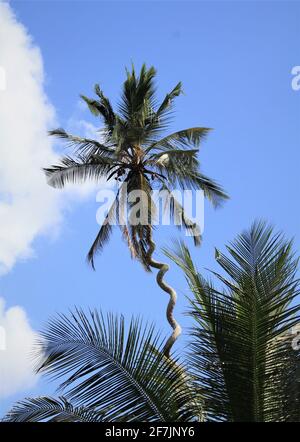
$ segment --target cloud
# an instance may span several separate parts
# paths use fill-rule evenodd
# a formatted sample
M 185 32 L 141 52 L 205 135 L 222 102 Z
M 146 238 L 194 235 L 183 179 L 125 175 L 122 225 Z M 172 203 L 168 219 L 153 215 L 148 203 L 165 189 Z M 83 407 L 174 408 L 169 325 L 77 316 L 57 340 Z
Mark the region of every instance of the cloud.
M 21 307 L 17 306 L 7 309 L 5 309 L 4 299 L 0 298 L 0 399 L 5 398 L 17 392 L 26 390 L 34 385 L 38 381 L 38 376 L 34 374 L 33 363 L 30 356 L 35 341 L 37 337 L 36 333 L 32 330 L 25 312 Z
M 67 123 L 67 131 L 71 133 L 75 133 L 80 136 L 97 140 L 100 142 L 103 141 L 99 128 L 89 121 L 85 120 L 86 108 L 86 104 L 78 101 L 72 114 Z
M 96 191 L 96 186 L 92 183 L 67 187 L 66 191 L 58 191 L 47 185 L 42 168 L 59 162 L 54 147 L 54 139 L 47 136 L 48 129 L 59 126 L 55 116 L 55 110 L 47 98 L 44 88 L 44 76 L 42 55 L 24 26 L 18 22 L 9 4 L 0 1 L 0 220 L 0 276 L 11 270 L 17 261 L 25 259 L 34 255 L 32 244 L 36 237 L 43 234 L 51 235 L 56 234 L 61 224 L 65 210 L 71 207 L 71 203 L 85 199 Z M 29 354 L 32 349 L 36 334 L 32 329 L 24 310 L 18 306 L 5 310 L 3 298 L 0 298 L 0 399 L 30 387 L 37 381 L 37 377 L 33 372 Z M 85 119 L 84 108 L 76 105 L 73 113 L 67 124 L 67 130 L 86 137 L 99 139 L 100 135 L 95 126 Z
M 65 191 L 57 191 L 47 185 L 42 168 L 58 162 L 53 145 L 54 139 L 47 136 L 47 129 L 59 126 L 55 120 L 55 111 L 44 92 L 44 83 L 43 60 L 39 49 L 33 42 L 25 27 L 18 22 L 9 5 L 0 1 L 0 68 L 2 83 L 0 90 L 0 250 L 0 274 L 6 273 L 13 267 L 17 260 L 28 258 L 34 254 L 32 247 L 33 240 L 40 234 L 56 233 L 65 209 L 70 207 L 70 202 L 81 201 L 92 194 L 101 184 L 86 183 L 82 185 L 68 185 Z M 100 137 L 94 125 L 83 118 L 83 108 L 78 105 L 69 121 L 67 129 L 86 137 Z
M 41 168 L 54 162 L 56 157 L 47 134 L 48 127 L 53 127 L 55 120 L 55 113 L 44 92 L 44 77 L 42 59 L 39 49 L 35 46 L 26 30 L 16 19 L 11 9 L 7 3 L 0 3 L 0 63 L 1 69 L 5 74 L 5 85 L 0 92 L 0 255 L 0 272 L 3 273 L 11 269 L 17 259 L 32 255 L 31 243 L 37 235 L 44 233 L 60 222 L 62 213 L 62 205 L 61 196 L 47 185 Z
M 51 128 L 60 126 L 56 123 L 55 112 L 45 93 L 42 55 L 24 26 L 18 22 L 9 4 L 0 1 L 0 276 L 11 270 L 17 261 L 25 259 L 34 255 L 32 244 L 36 236 L 57 233 L 65 211 L 76 200 L 81 201 L 95 191 L 95 186 L 88 183 L 84 186 L 68 186 L 67 191 L 58 191 L 48 186 L 41 168 L 57 163 L 58 159 L 53 145 L 54 139 L 47 136 L 47 131 Z M 4 300 L 0 297 L 0 399 L 32 386 L 39 379 L 34 375 L 29 355 L 36 336 L 30 325 L 24 309 L 18 306 L 5 310 Z M 83 136 L 90 137 L 95 135 L 96 127 L 84 119 L 81 109 L 76 122 L 76 110 L 68 125 Z

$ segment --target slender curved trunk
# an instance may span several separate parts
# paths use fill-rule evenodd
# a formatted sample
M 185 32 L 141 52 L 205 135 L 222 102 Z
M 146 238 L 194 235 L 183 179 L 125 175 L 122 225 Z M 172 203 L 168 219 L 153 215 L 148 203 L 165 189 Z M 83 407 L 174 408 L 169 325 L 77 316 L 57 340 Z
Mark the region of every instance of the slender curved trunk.
M 176 341 L 182 332 L 181 327 L 174 317 L 174 309 L 176 304 L 177 298 L 176 291 L 163 280 L 164 275 L 169 269 L 168 264 L 162 263 L 154 260 L 152 256 L 155 250 L 156 246 L 152 236 L 152 230 L 151 227 L 148 238 L 149 248 L 147 254 L 147 261 L 150 267 L 155 268 L 159 270 L 156 277 L 156 280 L 161 289 L 168 293 L 170 297 L 167 308 L 166 313 L 167 319 L 173 330 L 172 334 L 171 334 L 163 348 L 163 353 L 173 366 L 173 363 L 178 371 L 178 375 L 182 378 L 184 382 L 189 382 L 189 377 L 185 371 L 182 366 L 179 365 L 170 358 L 170 353 L 173 346 Z M 204 421 L 204 417 L 202 407 L 197 416 L 199 422 Z M 192 398 L 192 402 L 195 401 L 198 405 L 197 399 Z
M 172 334 L 168 339 L 164 347 L 163 352 L 165 356 L 169 358 L 171 349 L 174 344 L 181 333 L 181 327 L 174 317 L 174 308 L 176 304 L 177 299 L 177 295 L 174 289 L 165 282 L 163 278 L 165 274 L 169 269 L 168 264 L 162 263 L 154 260 L 152 256 L 156 247 L 152 237 L 152 229 L 148 239 L 149 243 L 149 247 L 147 255 L 147 260 L 150 267 L 154 268 L 159 269 L 156 278 L 157 283 L 160 287 L 160 288 L 170 295 L 170 299 L 167 306 L 166 315 L 168 321 L 173 330 Z

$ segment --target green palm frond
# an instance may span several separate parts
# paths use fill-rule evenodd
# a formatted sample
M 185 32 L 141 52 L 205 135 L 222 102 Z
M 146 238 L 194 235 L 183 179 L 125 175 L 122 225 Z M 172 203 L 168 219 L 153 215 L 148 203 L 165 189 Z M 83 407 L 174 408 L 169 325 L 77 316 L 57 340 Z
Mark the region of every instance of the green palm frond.
M 88 409 L 104 415 L 106 421 L 184 421 L 194 419 L 201 416 L 201 407 L 182 367 L 174 360 L 165 358 L 161 351 L 161 339 L 151 326 L 144 327 L 139 320 L 131 320 L 129 330 L 125 328 L 124 319 L 109 315 L 105 318 L 101 312 L 94 311 L 87 315 L 81 310 L 77 310 L 69 316 L 62 315 L 52 320 L 42 334 L 40 349 L 45 358 L 38 370 L 54 379 L 62 378 L 60 387 L 66 399 Z
M 146 151 L 158 150 L 160 151 L 186 148 L 191 146 L 195 147 L 199 146 L 201 141 L 204 140 L 208 133 L 212 129 L 201 127 L 194 127 L 175 132 L 161 139 L 156 141 L 149 146 Z
M 102 115 L 102 107 L 99 101 L 92 99 L 89 98 L 84 95 L 81 94 L 80 96 L 82 100 L 86 103 L 91 113 L 95 116 Z
M 184 228 L 193 238 L 195 246 L 200 246 L 202 240 L 200 227 L 196 223 L 191 221 L 186 214 L 184 209 L 180 203 L 176 198 L 172 192 L 164 182 L 160 189 L 162 191 L 166 191 L 167 193 L 164 203 L 165 208 L 169 207 L 169 212 L 171 220 L 174 224 L 174 225 L 180 229 Z
M 103 422 L 104 420 L 103 415 L 96 411 L 82 406 L 78 407 L 74 406 L 63 397 L 57 399 L 49 397 L 39 397 L 35 398 L 30 398 L 16 403 L 6 416 L 4 417 L 3 422 Z
M 96 84 L 94 90 L 99 99 L 97 100 L 88 98 L 84 94 L 79 96 L 84 100 L 92 114 L 96 116 L 100 115 L 103 119 L 105 126 L 105 128 L 108 133 L 108 135 L 112 135 L 116 121 L 116 116 L 114 112 L 111 104 L 108 98 L 106 97 L 98 84 Z
M 137 126 L 143 126 L 146 119 L 151 111 L 154 110 L 154 102 L 155 90 L 154 79 L 156 72 L 153 66 L 147 69 L 144 63 L 139 74 L 137 77 L 133 65 L 131 71 L 127 70 L 127 78 L 123 85 L 123 90 L 120 104 L 119 105 L 119 110 L 122 117 L 127 121 Z
M 222 188 L 219 183 L 203 174 L 200 172 L 195 173 L 191 173 L 189 176 L 188 172 L 185 177 L 178 178 L 183 188 L 189 186 L 194 189 L 200 189 L 203 191 L 205 199 L 209 200 L 214 207 L 218 207 L 222 205 L 224 201 L 228 200 L 229 198 L 228 194 Z
M 96 254 L 100 252 L 103 248 L 105 244 L 109 241 L 113 228 L 113 226 L 117 223 L 119 210 L 120 200 L 122 198 L 124 187 L 124 182 L 118 190 L 115 198 L 110 208 L 94 241 L 88 253 L 87 258 L 88 264 L 89 262 L 95 271 L 95 266 L 94 261 Z
M 107 146 L 101 143 L 96 140 L 77 136 L 72 135 L 67 133 L 64 129 L 59 128 L 54 130 L 49 131 L 49 136 L 54 136 L 61 139 L 66 141 L 68 148 L 73 148 L 75 154 L 85 155 L 87 158 L 93 155 L 103 155 L 101 154 L 111 155 L 114 153 L 114 149 L 110 146 Z
M 242 234 L 227 248 L 229 257 L 217 250 L 216 256 L 217 262 L 229 277 L 214 272 L 216 279 L 225 287 L 221 290 L 215 287 L 210 281 L 206 281 L 199 273 L 186 246 L 180 244 L 177 251 L 165 251 L 183 270 L 194 296 L 191 300 L 190 316 L 196 321 L 191 333 L 193 337 L 189 359 L 192 366 L 192 372 L 197 381 L 205 401 L 205 406 L 209 420 L 258 421 L 276 421 L 285 420 L 287 404 L 291 404 L 285 373 L 297 371 L 299 360 L 291 349 L 291 340 L 287 338 L 288 331 L 299 321 L 300 306 L 292 301 L 299 295 L 299 282 L 295 276 L 297 262 L 291 250 L 291 244 L 280 235 L 275 234 L 265 223 L 259 222 L 253 224 L 250 230 Z
M 156 153 L 149 155 L 149 159 L 146 160 L 146 164 L 149 164 L 162 169 L 167 168 L 169 164 L 180 162 L 180 163 L 184 163 L 185 167 L 197 170 L 199 164 L 197 159 L 198 149 L 182 150 L 184 149 L 175 149 L 173 150 L 168 150 Z
M 229 198 L 222 188 L 217 182 L 201 173 L 199 170 L 199 165 L 194 150 L 188 150 L 185 156 L 184 151 L 174 151 L 174 155 L 170 152 L 166 153 L 166 156 L 163 154 L 151 156 L 154 160 L 150 159 L 149 161 L 153 164 L 155 168 L 159 170 L 162 175 L 167 177 L 167 181 L 172 188 L 174 188 L 178 185 L 183 189 L 202 190 L 205 197 L 211 202 L 214 207 L 218 207 Z
M 95 155 L 88 163 L 84 157 L 78 157 L 78 159 L 74 159 L 71 157 L 66 157 L 62 158 L 60 164 L 47 168 L 43 168 L 46 175 L 48 184 L 56 188 L 63 188 L 68 183 L 82 183 L 88 180 L 98 181 L 103 178 L 108 178 L 108 173 L 112 165 L 114 164 L 109 157 L 99 156 Z
M 158 108 L 156 112 L 156 117 L 161 118 L 168 112 L 169 112 L 172 107 L 173 102 L 175 98 L 182 94 L 182 84 L 180 81 L 172 90 L 170 93 L 167 93 L 164 99 Z
M 166 180 L 174 188 L 179 183 L 184 189 L 185 187 L 192 188 L 200 188 L 194 185 L 191 187 L 189 181 L 187 186 L 185 184 L 189 177 L 194 177 L 197 172 L 199 165 L 197 157 L 197 150 L 186 150 L 175 149 L 177 150 L 157 153 L 150 155 L 146 163 L 148 166 L 148 164 L 156 170 L 160 172 L 161 176 L 168 178 L 163 180 L 163 184 Z
M 112 135 L 116 121 L 116 116 L 114 112 L 113 108 L 108 98 L 106 97 L 98 84 L 96 84 L 95 87 L 95 92 L 98 96 L 100 100 L 101 107 L 100 112 L 104 120 L 107 129 L 110 135 L 111 133 Z
M 167 94 L 161 104 L 160 104 L 155 111 L 153 107 L 149 108 L 148 115 L 145 121 L 143 145 L 154 143 L 158 139 L 160 134 L 167 128 L 171 120 L 174 101 L 175 98 L 179 96 L 182 92 L 182 85 L 180 81 L 173 89 L 170 93 Z

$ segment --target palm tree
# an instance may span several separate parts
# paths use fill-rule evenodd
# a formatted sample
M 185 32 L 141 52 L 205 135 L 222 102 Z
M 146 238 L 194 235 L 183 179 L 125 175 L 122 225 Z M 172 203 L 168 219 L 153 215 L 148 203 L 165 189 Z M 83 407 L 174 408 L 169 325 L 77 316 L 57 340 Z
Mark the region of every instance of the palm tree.
M 297 261 L 292 250 L 292 244 L 263 223 L 255 223 L 250 230 L 243 233 L 227 247 L 228 256 L 216 250 L 216 259 L 225 274 L 213 273 L 219 287 L 215 287 L 211 281 L 203 278 L 197 269 L 186 246 L 177 242 L 176 249 L 164 251 L 183 270 L 191 291 L 189 316 L 194 320 L 189 336 L 189 348 L 185 358 L 167 358 L 160 352 L 161 340 L 152 327 L 143 327 L 139 321 L 132 321 L 129 330 L 125 330 L 123 317 L 119 320 L 110 315 L 107 320 L 96 312 L 86 315 L 79 310 L 70 317 L 61 315 L 58 319 L 51 321 L 42 335 L 41 351 L 44 358 L 38 369 L 54 378 L 64 378 L 59 390 L 67 396 L 57 399 L 46 397 L 25 400 L 15 406 L 4 420 L 13 421 L 65 420 L 134 421 L 300 421 L 299 403 L 300 397 L 300 351 L 291 347 L 293 337 L 289 332 L 299 320 L 300 305 L 295 302 L 299 292 L 299 281 L 296 277 Z
M 300 304 L 296 302 L 299 295 L 299 281 L 296 277 L 298 259 L 295 259 L 291 242 L 287 242 L 281 234 L 274 234 L 273 229 L 262 222 L 255 222 L 249 231 L 245 231 L 227 246 L 227 256 L 216 249 L 215 256 L 224 273 L 211 272 L 220 287 L 203 278 L 197 270 L 186 246 L 179 244 L 176 253 L 166 250 L 167 255 L 173 259 L 184 272 L 190 288 L 194 295 L 190 313 L 197 324 L 193 326 L 190 359 L 191 373 L 203 394 L 204 406 L 208 420 L 243 421 L 277 421 L 300 420 L 299 406 L 300 392 L 300 351 L 292 348 L 292 339 L 291 330 L 299 321 Z
M 148 70 L 144 64 L 138 76 L 133 68 L 127 72 L 117 113 L 113 108 L 110 102 L 98 85 L 95 86 L 96 100 L 81 96 L 96 117 L 100 117 L 103 126 L 101 130 L 101 141 L 74 136 L 61 129 L 52 130 L 49 134 L 64 140 L 72 150 L 71 155 L 63 157 L 60 164 L 45 169 L 49 185 L 60 189 L 68 182 L 82 182 L 88 179 L 99 180 L 105 178 L 109 181 L 114 178 L 120 184 L 115 198 L 88 254 L 88 261 L 94 268 L 94 258 L 107 242 L 112 231 L 112 225 L 117 221 L 133 257 L 138 259 L 149 272 L 151 268 L 158 269 L 157 282 L 161 289 L 169 294 L 170 299 L 167 309 L 167 318 L 173 331 L 164 348 L 164 354 L 169 355 L 172 346 L 180 333 L 180 327 L 174 317 L 173 312 L 176 301 L 176 292 L 164 282 L 163 277 L 168 270 L 168 266 L 153 259 L 155 244 L 153 237 L 153 221 L 156 211 L 152 195 L 154 189 L 162 190 L 169 196 L 171 217 L 192 233 L 196 245 L 200 244 L 200 232 L 198 226 L 188 219 L 181 204 L 174 197 L 171 191 L 177 188 L 202 189 L 206 197 L 217 207 L 227 196 L 219 185 L 199 171 L 198 150 L 200 141 L 204 139 L 210 129 L 202 127 L 195 127 L 178 131 L 167 135 L 163 133 L 169 124 L 174 101 L 182 92 L 182 86 L 180 82 L 165 97 L 161 103 L 157 105 L 154 80 L 157 71 L 152 67 Z M 140 222 L 136 223 L 131 222 L 131 215 L 136 205 L 127 198 L 131 191 L 143 192 L 145 196 L 140 212 Z M 126 220 L 124 214 L 126 210 L 129 215 Z

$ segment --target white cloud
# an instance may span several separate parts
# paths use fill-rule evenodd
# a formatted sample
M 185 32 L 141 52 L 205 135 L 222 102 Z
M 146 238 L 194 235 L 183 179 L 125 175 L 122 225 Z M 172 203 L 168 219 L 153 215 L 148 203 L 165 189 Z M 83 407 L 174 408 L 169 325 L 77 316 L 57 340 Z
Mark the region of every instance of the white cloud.
M 82 101 L 77 101 L 76 105 L 73 113 L 69 119 L 67 125 L 67 131 L 71 133 L 75 133 L 83 137 L 95 139 L 101 142 L 102 138 L 101 136 L 101 132 L 98 127 L 89 121 L 85 119 L 87 107 L 85 103 L 82 103 Z
M 33 255 L 32 242 L 39 235 L 47 233 L 55 234 L 62 219 L 63 210 L 70 205 L 70 201 L 81 200 L 95 192 L 96 185 L 92 183 L 74 186 L 68 185 L 66 191 L 60 191 L 53 189 L 47 185 L 42 168 L 57 162 L 57 157 L 53 148 L 54 139 L 47 136 L 48 129 L 59 126 L 55 120 L 55 112 L 44 91 L 44 77 L 42 56 L 39 49 L 33 42 L 26 29 L 17 20 L 9 5 L 0 1 L 0 70 L 5 81 L 0 90 L 0 252 L 0 275 L 10 270 L 18 259 L 24 259 Z M 83 109 L 78 107 L 71 117 L 67 128 L 80 135 L 100 138 L 95 126 L 83 118 Z
M 38 235 L 56 233 L 62 219 L 64 210 L 70 206 L 70 202 L 90 195 L 95 189 L 95 185 L 77 186 L 69 186 L 66 192 L 55 190 L 47 185 L 42 168 L 58 162 L 53 146 L 53 139 L 47 136 L 48 129 L 59 126 L 55 120 L 55 112 L 44 91 L 44 82 L 43 61 L 39 48 L 35 45 L 26 29 L 17 20 L 9 4 L 0 1 L 0 275 L 9 271 L 18 260 L 27 258 L 33 255 L 32 243 Z M 25 312 L 19 305 L 5 311 L 3 298 L 0 298 L 0 399 L 34 385 L 37 379 L 32 370 L 32 363 L 29 357 L 36 334 L 31 328 Z M 95 135 L 95 127 L 84 119 L 81 113 L 77 122 L 74 115 L 70 125 L 80 133 L 88 137 Z
M 6 82 L 5 87 L 0 92 L 0 245 L 0 272 L 3 273 L 11 269 L 17 259 L 27 257 L 32 254 L 31 244 L 34 238 L 39 234 L 47 232 L 49 228 L 58 224 L 61 218 L 61 196 L 47 185 L 41 168 L 55 162 L 55 155 L 47 135 L 48 128 L 54 124 L 54 110 L 48 101 L 43 89 L 44 75 L 41 55 L 39 49 L 35 46 L 26 30 L 16 19 L 11 9 L 7 3 L 0 3 L 0 65 L 5 74 Z
M 0 357 L 0 399 L 5 398 L 17 392 L 22 391 L 33 386 L 38 381 L 38 376 L 34 374 L 33 366 L 33 362 L 31 358 L 32 349 L 37 336 L 30 326 L 26 313 L 21 307 L 17 306 L 5 310 L 4 300 L 0 297 L 0 328 L 1 334 Z

